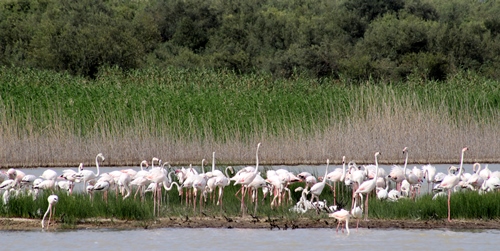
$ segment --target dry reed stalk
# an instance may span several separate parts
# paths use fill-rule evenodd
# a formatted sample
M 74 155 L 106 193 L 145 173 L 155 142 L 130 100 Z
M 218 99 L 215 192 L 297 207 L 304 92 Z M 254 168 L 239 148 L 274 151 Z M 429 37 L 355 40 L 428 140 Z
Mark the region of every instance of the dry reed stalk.
M 119 166 L 139 164 L 141 160 L 155 156 L 174 165 L 198 165 L 202 158 L 210 160 L 212 151 L 216 151 L 217 164 L 251 164 L 255 162 L 253 152 L 257 142 L 262 142 L 261 159 L 263 165 L 282 164 L 292 165 L 301 164 L 322 164 L 328 158 L 338 165 L 343 155 L 359 163 L 371 163 L 372 153 L 377 150 L 384 154 L 379 163 L 388 164 L 401 163 L 403 159 L 400 154 L 403 147 L 408 146 L 411 150 L 411 161 L 415 163 L 456 163 L 458 149 L 463 146 L 468 146 L 472 153 L 467 161 L 498 162 L 500 128 L 493 124 L 483 124 L 479 122 L 456 123 L 450 118 L 437 111 L 426 110 L 414 111 L 411 103 L 401 104 L 394 102 L 371 106 L 366 113 L 356 114 L 342 121 L 331 121 L 329 127 L 317 130 L 313 133 L 306 133 L 299 126 L 292 128 L 284 128 L 274 135 L 257 133 L 241 140 L 241 135 L 227 135 L 224 142 L 216 141 L 210 137 L 210 130 L 204 129 L 208 138 L 203 139 L 193 134 L 189 139 L 181 138 L 167 134 L 168 128 L 160 128 L 149 130 L 147 125 L 139 124 L 132 128 L 121 128 L 116 124 L 110 129 L 103 128 L 84 138 L 79 138 L 68 132 L 65 126 L 53 125 L 42 133 L 18 134 L 15 123 L 2 126 L 0 153 L 0 162 L 2 167 L 75 166 L 82 162 L 92 166 L 94 153 L 103 152 L 107 157 L 106 165 Z

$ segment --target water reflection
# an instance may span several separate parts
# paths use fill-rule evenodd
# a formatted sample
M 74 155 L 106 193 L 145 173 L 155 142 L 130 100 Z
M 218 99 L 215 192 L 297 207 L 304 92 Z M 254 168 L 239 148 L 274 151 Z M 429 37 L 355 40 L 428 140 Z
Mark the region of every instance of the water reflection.
M 214 250 L 218 249 L 229 250 L 330 250 L 334 249 L 349 250 L 375 250 L 379 249 L 390 250 L 415 250 L 419 249 L 458 250 L 469 250 L 473 249 L 490 250 L 496 250 L 497 241 L 500 236 L 500 230 L 487 230 L 473 231 L 465 230 L 455 231 L 444 229 L 429 230 L 385 229 L 359 229 L 358 233 L 354 230 L 350 235 L 336 234 L 334 229 L 305 229 L 283 230 L 243 229 L 203 229 L 167 228 L 165 229 L 117 231 L 113 230 L 88 230 L 48 232 L 38 231 L 4 231 L 0 233 L 0 239 L 3 250 L 32 250 L 36 248 L 46 250 L 110 250 L 164 250 Z

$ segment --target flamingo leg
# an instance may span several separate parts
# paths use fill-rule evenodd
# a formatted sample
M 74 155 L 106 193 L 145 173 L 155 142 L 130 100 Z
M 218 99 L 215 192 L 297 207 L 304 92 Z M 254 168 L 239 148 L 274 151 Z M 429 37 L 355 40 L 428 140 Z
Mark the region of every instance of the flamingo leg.
M 333 205 L 336 205 L 336 188 L 337 182 L 334 182 L 333 189 L 333 194 L 334 200 L 333 201 Z
M 450 212 L 451 213 L 450 209 L 451 193 L 451 189 L 448 189 L 448 221 L 451 222 L 451 216 Z
M 365 204 L 365 213 L 366 211 L 365 217 L 365 221 L 368 221 L 368 203 L 369 197 L 367 194 Z
M 51 217 L 53 212 L 52 207 L 50 207 L 49 212 L 49 218 L 48 222 L 47 229 L 49 229 L 51 220 Z
M 244 189 L 245 190 L 244 186 L 242 186 L 242 193 L 241 208 L 242 213 L 243 217 L 245 214 L 245 212 L 244 207 L 245 209 L 244 201 L 245 193 Z

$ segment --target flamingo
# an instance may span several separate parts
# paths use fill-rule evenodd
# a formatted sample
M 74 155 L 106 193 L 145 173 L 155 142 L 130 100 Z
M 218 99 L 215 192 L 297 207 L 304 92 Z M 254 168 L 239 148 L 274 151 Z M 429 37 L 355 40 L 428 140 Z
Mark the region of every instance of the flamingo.
M 34 180 L 38 178 L 34 175 L 30 174 L 27 175 L 25 175 L 22 180 L 21 183 L 23 187 L 26 186 L 30 189 L 32 188 Z
M 82 178 L 83 180 L 84 187 L 86 187 L 87 186 L 89 181 L 91 180 L 95 180 L 99 175 L 99 165 L 98 158 L 101 158 L 102 161 L 106 160 L 102 153 L 100 153 L 96 155 L 95 159 L 97 171 L 97 173 L 92 172 L 94 171 L 80 169 L 79 173 L 75 176 L 78 178 Z
M 72 169 L 65 169 L 64 171 L 63 169 L 63 174 L 62 174 L 58 177 L 68 180 L 70 183 L 70 187 L 69 194 L 72 194 L 73 186 L 74 188 L 74 183 L 78 183 L 81 181 L 75 176 L 79 173 Z M 83 168 L 83 163 L 80 163 L 78 169 L 78 170 L 82 170 Z
M 325 174 L 322 181 L 313 185 L 310 190 L 309 192 L 310 192 L 312 196 L 310 201 L 312 204 L 315 197 L 316 199 L 316 201 L 319 202 L 319 196 L 322 192 L 324 188 L 326 183 L 329 163 L 329 159 L 327 159 L 327 164 Z M 318 213 L 320 212 L 318 211 L 317 211 Z
M 402 182 L 405 178 L 405 174 L 403 170 L 404 169 L 397 165 L 393 165 L 391 171 L 387 177 L 396 183 L 396 189 L 399 191 L 401 191 L 401 184 Z
M 110 182 L 112 180 L 113 180 L 114 183 L 114 179 L 109 179 L 105 178 L 106 179 L 99 179 L 94 186 L 93 185 L 92 191 L 100 191 L 104 193 L 103 198 L 107 204 L 107 193 L 111 186 L 112 186 Z
M 414 186 L 419 183 L 419 178 L 414 174 L 411 171 L 407 173 L 408 152 L 408 148 L 406 146 L 403 150 L 403 154 L 406 154 L 404 166 L 403 170 L 404 176 L 406 180 L 410 185 L 409 192 L 410 192 L 410 196 L 413 200 L 415 197 L 415 195 Z
M 48 199 L 49 206 L 48 204 L 48 208 L 43 217 L 41 224 L 43 229 L 45 228 L 44 223 L 44 221 L 48 213 L 49 213 L 49 217 L 47 229 L 49 228 L 50 224 L 51 218 L 55 211 L 55 206 L 58 202 L 58 196 L 56 195 L 49 195 L 47 201 Z
M 272 186 L 274 196 L 271 202 L 271 209 L 275 206 L 281 205 L 281 193 L 283 192 L 284 184 L 285 180 L 277 174 L 275 170 L 268 170 L 266 174 L 267 178 L 265 181 Z M 276 199 L 278 199 L 277 203 Z
M 376 194 L 378 199 L 380 200 L 384 200 L 388 198 L 389 188 L 389 182 L 387 179 L 385 182 L 385 187 L 376 187 Z
M 480 192 L 482 191 L 486 192 L 488 191 L 492 192 L 499 189 L 500 187 L 500 178 L 499 178 L 496 176 L 492 176 L 482 184 Z
M 474 163 L 473 167 L 473 171 L 474 173 L 467 179 L 467 183 L 471 185 L 474 189 L 481 188 L 484 182 L 484 180 L 479 174 L 481 169 L 481 165 L 478 163 Z M 476 168 L 476 167 L 478 167 L 477 171 Z
M 345 163 L 346 158 L 344 155 L 342 158 L 342 162 L 343 166 L 342 169 L 338 168 L 337 168 L 332 172 L 331 172 L 326 176 L 328 180 L 332 181 L 333 183 L 333 193 L 334 199 L 333 204 L 336 205 L 336 190 L 337 182 L 343 182 L 345 177 L 346 168 L 346 161 Z
M 49 190 L 53 191 L 54 190 L 56 185 L 56 181 L 54 180 L 42 180 L 41 182 L 35 185 L 33 185 L 33 189 L 35 190 L 35 195 L 38 195 L 39 190 Z
M 21 185 L 20 184 L 21 182 L 23 177 L 25 176 L 25 173 L 19 170 L 11 168 L 7 172 L 7 176 L 11 179 L 15 181 L 15 186 Z
M 423 166 L 422 165 L 422 170 L 424 174 L 424 178 L 427 180 L 428 186 L 428 191 L 430 194 L 431 190 L 430 187 L 430 183 L 431 183 L 435 181 L 436 172 L 436 168 L 430 164 L 428 164 Z
M 363 183 L 367 176 L 365 171 L 359 169 L 354 162 L 349 162 L 348 167 L 349 165 L 349 171 L 350 175 L 348 180 L 347 178 L 345 181 L 346 185 L 351 185 L 352 187 L 352 200 L 351 205 L 354 204 L 354 193 L 362 183 Z M 350 164 L 353 163 L 355 164 Z
M 256 204 L 254 209 L 255 215 L 258 202 L 258 189 L 261 188 L 263 193 L 263 199 L 261 200 L 264 200 L 269 192 L 270 188 L 268 184 L 265 179 L 261 176 L 259 172 L 252 182 L 248 185 L 252 192 L 252 202 Z
M 41 178 L 45 179 L 46 180 L 54 180 L 58 177 L 57 172 L 51 169 L 48 169 L 44 171 L 40 177 Z
M 145 169 L 148 169 L 149 165 L 147 160 L 143 160 L 140 164 L 140 171 L 135 172 L 135 175 L 133 175 L 127 170 L 126 169 L 127 173 L 131 174 L 132 180 L 137 178 L 140 177 L 149 175 L 149 171 L 143 169 L 145 165 Z M 152 171 L 154 166 L 152 163 Z M 154 161 L 154 158 L 153 159 Z M 152 162 L 153 164 L 153 161 Z
M 355 202 L 353 207 L 351 211 L 351 216 L 355 218 L 356 218 L 357 223 L 356 224 L 356 231 L 358 231 L 359 223 L 360 219 L 362 218 L 363 210 L 357 203 L 357 201 L 358 197 L 361 199 L 361 201 L 360 205 L 364 204 L 363 203 L 363 198 L 362 194 L 358 194 L 360 195 L 357 197 L 355 198 Z
M 120 193 L 122 194 L 124 200 L 128 197 L 130 196 L 131 192 L 130 186 L 131 180 L 130 176 L 126 173 L 122 173 L 119 178 L 117 183 L 120 189 Z M 124 193 L 127 192 L 127 193 L 125 196 Z
M 201 174 L 194 176 L 193 184 L 192 184 L 194 199 L 193 197 L 194 207 L 194 211 L 196 211 L 196 202 L 197 192 L 199 189 L 200 193 L 200 200 L 199 198 L 200 212 L 201 212 L 203 206 L 202 201 L 202 200 L 205 196 L 206 190 L 207 181 L 207 177 L 204 173 L 202 174 Z
M 382 154 L 379 152 L 374 153 L 376 169 L 375 172 L 375 176 L 373 179 L 364 181 L 358 188 L 355 192 L 355 197 L 359 194 L 366 194 L 365 209 L 364 211 L 366 212 L 365 217 L 365 221 L 368 220 L 368 207 L 369 193 L 374 190 L 376 186 L 376 182 L 378 174 L 378 170 L 379 166 L 378 165 L 378 161 L 377 157 Z
M 488 165 L 486 165 L 484 169 L 483 169 L 478 173 L 481 177 L 482 178 L 484 179 L 482 180 L 488 180 L 490 177 L 492 173 L 490 169 L 489 170 Z
M 447 175 L 439 185 L 440 188 L 447 189 L 448 191 L 448 221 L 451 222 L 450 208 L 451 190 L 459 183 L 461 174 L 462 174 L 463 168 L 462 169 L 463 163 L 464 152 L 468 150 L 468 147 L 466 147 L 462 149 L 461 154 L 461 158 L 459 171 L 458 175 L 451 174 Z
M 229 185 L 230 181 L 228 172 L 226 171 L 231 170 L 229 171 L 234 172 L 232 167 L 231 166 L 227 166 L 225 172 L 226 173 L 225 175 L 217 176 L 215 179 L 214 183 L 215 187 L 219 187 L 219 192 L 217 204 L 218 206 L 219 204 L 222 210 L 222 200 L 223 196 L 224 188 Z
M 166 170 L 162 167 L 163 168 L 158 168 L 152 169 L 151 174 L 145 177 L 150 180 L 153 182 L 149 185 L 154 184 L 153 188 L 154 208 L 153 215 L 156 215 L 156 210 L 157 208 L 159 213 L 159 211 L 161 203 L 161 197 L 162 199 L 161 192 L 161 185 L 167 186 L 167 183 L 171 182 L 171 178 L 167 176 Z M 169 176 L 172 172 L 168 174 Z
M 248 185 L 254 180 L 258 173 L 259 165 L 259 163 L 258 152 L 261 145 L 260 141 L 257 145 L 256 156 L 256 165 L 253 172 L 251 172 L 241 173 L 238 178 L 234 185 L 241 184 L 242 193 L 241 204 L 241 210 L 244 215 L 245 213 L 244 207 L 245 187 Z M 248 170 L 248 167 L 244 168 Z
M 333 217 L 333 218 L 337 219 L 338 223 L 336 231 L 338 233 L 339 226 L 344 222 L 345 222 L 346 230 L 348 235 L 350 234 L 349 227 L 348 227 L 350 216 L 350 212 L 344 209 L 342 209 L 340 210 L 329 214 L 329 217 Z M 342 227 L 342 232 L 344 232 L 343 229 Z

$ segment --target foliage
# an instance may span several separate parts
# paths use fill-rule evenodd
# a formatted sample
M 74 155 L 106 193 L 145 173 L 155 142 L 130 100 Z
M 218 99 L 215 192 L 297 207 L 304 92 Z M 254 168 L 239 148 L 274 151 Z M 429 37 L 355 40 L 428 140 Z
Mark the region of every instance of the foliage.
M 426 79 L 443 80 L 463 70 L 472 71 L 487 77 L 498 79 L 500 48 L 498 44 L 500 3 L 496 1 L 436 0 L 326 0 L 316 1 L 308 0 L 224 1 L 216 0 L 132 1 L 8 0 L 0 3 L 0 65 L 46 69 L 96 78 L 102 66 L 117 67 L 122 70 L 141 69 L 153 66 L 162 67 L 209 68 L 247 74 L 266 72 L 278 77 L 292 78 L 297 72 L 312 77 L 348 78 L 351 82 L 370 79 L 396 81 L 422 75 Z

